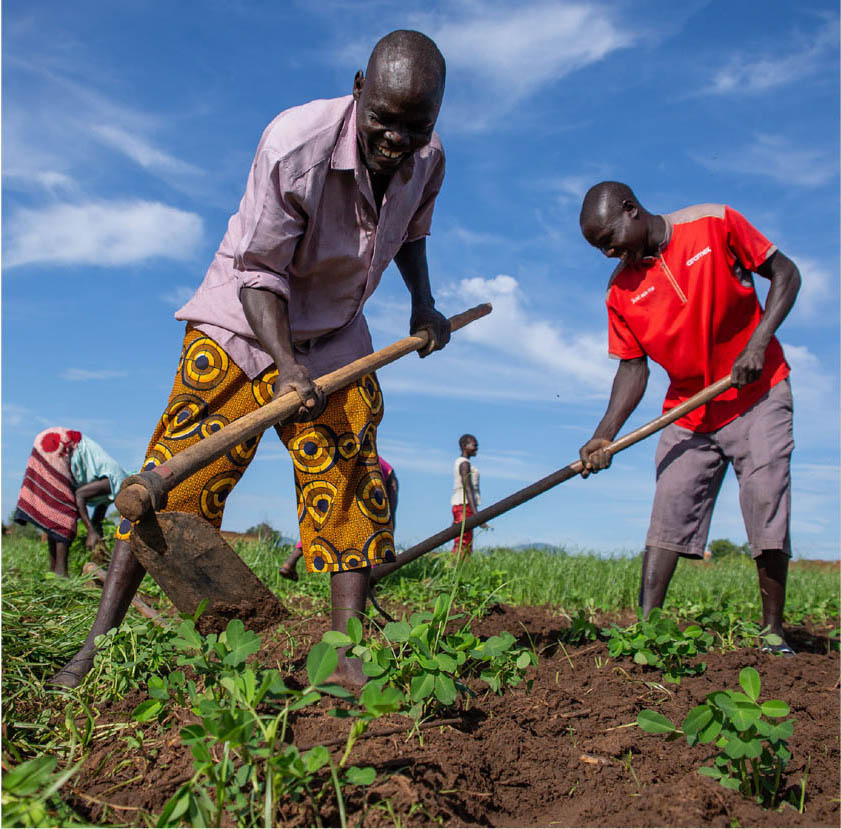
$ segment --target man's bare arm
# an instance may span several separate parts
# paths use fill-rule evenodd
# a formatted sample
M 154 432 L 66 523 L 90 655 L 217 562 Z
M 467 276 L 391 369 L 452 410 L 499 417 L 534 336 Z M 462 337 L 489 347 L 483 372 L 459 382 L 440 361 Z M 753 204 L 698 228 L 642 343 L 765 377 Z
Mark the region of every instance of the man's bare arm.
M 256 337 L 272 358 L 278 370 L 278 376 L 274 386 L 274 397 L 295 390 L 303 401 L 296 419 L 306 421 L 317 417 L 323 410 L 326 400 L 322 392 L 314 383 L 307 370 L 295 360 L 286 301 L 279 295 L 264 289 L 243 287 L 239 293 L 246 318 Z
M 430 336 L 429 343 L 418 353 L 423 358 L 433 351 L 443 348 L 448 342 L 451 334 L 449 321 L 436 309 L 430 286 L 425 237 L 421 239 L 404 243 L 393 259 L 409 291 L 411 299 L 410 335 L 422 329 L 428 330 Z
M 611 456 L 603 450 L 615 437 L 627 419 L 642 399 L 646 388 L 649 374 L 647 358 L 643 356 L 635 359 L 621 360 L 615 376 L 607 409 L 590 440 L 580 448 L 580 457 L 585 466 L 581 477 L 586 477 L 591 472 L 596 472 L 609 466 L 611 461 Z
M 770 280 L 770 287 L 762 317 L 744 349 L 734 362 L 731 372 L 734 386 L 738 388 L 758 380 L 762 373 L 767 348 L 774 334 L 793 306 L 801 284 L 801 279 L 799 271 L 794 263 L 780 251 L 776 251 L 761 265 L 757 268 L 757 273 Z
M 478 506 L 473 484 L 472 478 L 470 474 L 470 464 L 467 459 L 463 459 L 459 466 L 459 473 L 461 478 L 463 489 L 467 502 L 473 513 L 478 512 Z
M 111 486 L 109 478 L 101 478 L 76 488 L 74 493 L 77 509 L 81 520 L 87 531 L 86 549 L 91 550 L 101 538 L 90 519 L 87 509 L 87 502 L 96 497 L 110 494 Z

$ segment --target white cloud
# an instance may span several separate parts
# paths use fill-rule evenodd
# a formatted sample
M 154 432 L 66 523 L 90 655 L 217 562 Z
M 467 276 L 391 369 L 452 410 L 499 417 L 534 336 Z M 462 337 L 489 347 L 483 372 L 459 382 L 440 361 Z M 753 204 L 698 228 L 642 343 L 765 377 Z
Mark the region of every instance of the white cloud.
M 626 21 L 620 20 L 616 8 L 600 3 L 551 0 L 517 3 L 469 0 L 465 2 L 442 5 L 440 10 L 416 14 L 401 18 L 402 26 L 407 23 L 431 36 L 446 57 L 448 73 L 447 103 L 442 114 L 442 125 L 448 132 L 459 131 L 474 132 L 486 130 L 545 85 L 556 82 L 575 71 L 602 59 L 615 50 L 631 46 L 638 37 Z M 343 63 L 363 64 L 370 45 L 367 39 L 351 42 L 339 55 Z
M 703 156 L 691 153 L 692 158 L 707 169 L 738 172 L 769 177 L 787 186 L 816 187 L 835 181 L 838 168 L 836 155 L 818 147 L 797 145 L 782 136 L 759 133 L 751 145 L 729 152 L 723 152 L 716 156 Z
M 494 307 L 492 314 L 465 329 L 464 337 L 469 341 L 503 351 L 537 367 L 575 380 L 590 388 L 601 387 L 612 378 L 613 372 L 607 359 L 604 334 L 564 334 L 560 323 L 537 318 L 530 313 L 516 279 L 507 275 L 499 275 L 492 279 L 473 278 L 462 280 L 457 289 L 458 294 L 468 301 L 490 301 Z
M 791 381 L 794 411 L 795 442 L 799 450 L 817 450 L 821 452 L 837 452 L 839 387 L 837 378 L 828 369 L 825 363 L 806 346 L 783 343 L 784 352 L 791 369 Z
M 829 270 L 816 260 L 807 256 L 801 256 L 792 254 L 792 258 L 800 271 L 802 279 L 799 293 L 791 314 L 794 319 L 807 320 L 826 308 L 826 302 L 831 296 L 831 287 L 833 283 Z
M 174 286 L 166 293 L 161 295 L 160 299 L 167 304 L 175 308 L 179 308 L 192 298 L 196 290 L 196 286 L 178 285 L 180 286 Z
M 110 380 L 128 376 L 128 372 L 102 369 L 98 370 L 92 370 L 76 368 L 70 368 L 65 370 L 59 375 L 61 379 L 70 381 Z
M 837 20 L 832 20 L 816 34 L 807 39 L 802 39 L 798 49 L 787 54 L 775 43 L 771 57 L 753 57 L 754 52 L 739 54 L 714 74 L 711 82 L 705 91 L 712 94 L 760 93 L 798 81 L 821 70 L 836 49 L 838 24 Z
M 15 404 L 4 403 L 2 407 L 3 421 L 4 428 L 15 428 L 31 422 L 32 416 L 32 411 L 26 407 Z
M 607 397 L 616 365 L 608 359 L 604 332 L 577 334 L 565 331 L 561 322 L 540 318 L 529 305 L 516 279 L 506 274 L 491 279 L 471 278 L 438 292 L 441 306 L 448 314 L 482 302 L 491 302 L 494 310 L 489 316 L 472 323 L 453 335 L 452 343 L 441 352 L 423 361 L 407 359 L 380 371 L 389 393 L 402 392 L 439 397 L 501 401 L 528 401 L 549 404 L 586 402 Z M 370 326 L 392 340 L 405 335 L 400 322 L 409 318 L 408 309 L 402 303 L 388 303 L 375 299 L 368 305 Z
M 203 226 L 200 216 L 161 203 L 140 201 L 105 201 L 85 204 L 59 204 L 40 209 L 20 209 L 7 221 L 4 265 L 8 267 L 37 263 L 50 263 L 56 265 L 85 265 L 108 266 L 130 264 L 153 258 L 188 260 L 194 256 L 201 241 Z
M 586 176 L 582 175 L 572 175 L 560 177 L 549 184 L 550 188 L 557 191 L 559 201 L 563 203 L 573 202 L 576 206 L 580 206 L 583 198 L 590 186 L 592 186 L 596 178 L 590 175 Z
M 150 171 L 164 174 L 191 175 L 202 175 L 202 170 L 194 165 L 184 162 L 165 152 L 155 147 L 141 136 L 111 125 L 100 124 L 92 127 L 93 136 L 107 145 L 126 155 L 142 167 Z

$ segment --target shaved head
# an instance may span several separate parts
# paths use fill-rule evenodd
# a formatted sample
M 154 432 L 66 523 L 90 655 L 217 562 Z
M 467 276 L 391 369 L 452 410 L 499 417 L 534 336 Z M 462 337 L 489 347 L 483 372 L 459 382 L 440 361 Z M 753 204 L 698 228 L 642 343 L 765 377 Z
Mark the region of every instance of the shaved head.
M 627 184 L 614 181 L 603 181 L 591 187 L 587 192 L 583 201 L 579 220 L 582 230 L 588 227 L 603 226 L 605 222 L 622 210 L 623 203 L 629 201 L 639 206 L 639 202 L 632 190 Z
M 386 35 L 377 42 L 370 56 L 365 73 L 368 78 L 388 76 L 394 85 L 420 87 L 427 93 L 443 95 L 446 71 L 444 58 L 435 43 L 425 35 L 415 30 L 396 30 Z

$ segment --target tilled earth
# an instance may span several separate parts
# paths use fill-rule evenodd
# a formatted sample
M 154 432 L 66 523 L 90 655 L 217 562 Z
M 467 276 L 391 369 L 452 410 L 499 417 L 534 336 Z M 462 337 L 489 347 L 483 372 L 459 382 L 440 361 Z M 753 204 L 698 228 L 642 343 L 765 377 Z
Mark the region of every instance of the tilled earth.
M 485 636 L 507 630 L 540 653 L 539 667 L 531 670 L 532 690 L 522 684 L 500 696 L 489 694 L 482 683 L 475 683 L 476 698 L 450 709 L 418 735 L 407 739 L 409 720 L 395 716 L 378 720 L 352 750 L 351 763 L 376 766 L 377 778 L 371 788 L 347 791 L 348 823 L 354 825 L 467 826 L 839 826 L 839 653 L 829 646 L 828 626 L 790 628 L 797 657 L 772 657 L 751 649 L 705 655 L 706 673 L 677 684 L 662 683 L 660 674 L 627 661 L 609 660 L 604 642 L 559 646 L 559 633 L 568 623 L 553 607 L 495 607 L 472 625 L 473 632 Z M 806 793 L 803 813 L 787 805 L 767 811 L 696 772 L 712 755 L 708 746 L 688 747 L 683 739 L 672 742 L 642 732 L 634 723 L 639 710 L 653 707 L 677 723 L 711 691 L 738 687 L 738 672 L 747 665 L 757 668 L 762 680 L 761 700 L 779 698 L 789 702 L 796 722 L 785 786 L 799 800 L 803 779 Z M 62 793 L 92 823 L 135 823 L 157 812 L 192 772 L 191 753 L 180 743 L 179 730 L 193 715 L 178 711 L 160 734 L 157 725 L 146 727 L 146 748 L 130 750 L 123 736 L 96 739 L 82 770 Z M 311 617 L 266 632 L 257 661 L 306 682 L 303 666 L 308 647 L 327 629 L 323 617 Z M 294 740 L 299 747 L 335 741 L 334 758 L 339 759 L 350 722 L 329 717 L 322 711 L 302 711 L 294 723 Z M 138 691 L 123 701 L 100 703 L 97 732 L 107 733 L 106 723 L 121 722 L 146 695 Z M 314 825 L 317 817 L 301 805 L 289 803 L 284 808 L 284 825 Z M 329 804 L 319 817 L 323 825 L 338 825 L 338 812 Z

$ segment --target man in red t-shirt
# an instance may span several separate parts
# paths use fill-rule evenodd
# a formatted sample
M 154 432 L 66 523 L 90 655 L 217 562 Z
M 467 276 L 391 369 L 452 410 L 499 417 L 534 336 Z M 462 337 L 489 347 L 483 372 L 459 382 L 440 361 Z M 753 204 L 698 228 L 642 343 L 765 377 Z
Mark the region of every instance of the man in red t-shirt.
M 731 372 L 734 387 L 663 430 L 656 456 L 657 487 L 643 561 L 640 601 L 644 614 L 661 605 L 679 556 L 703 557 L 714 503 L 728 465 L 732 462 L 739 482 L 741 506 L 752 554 L 757 564 L 764 627 L 783 641 L 767 649 L 793 654 L 783 637 L 782 621 L 790 546 L 790 457 L 793 446 L 789 368 L 774 333 L 793 305 L 801 282 L 797 267 L 733 208 L 705 203 L 661 216 L 646 211 L 626 184 L 604 181 L 587 191 L 579 219 L 584 238 L 607 256 L 621 260 L 610 280 L 607 295 L 610 355 L 620 360 L 606 412 L 590 440 L 580 448 L 584 476 L 610 466 L 610 454 L 604 451 L 644 395 L 648 376 L 648 356 L 664 367 L 670 378 L 664 412 Z M 765 311 L 761 308 L 753 284 L 752 271 L 771 281 Z

